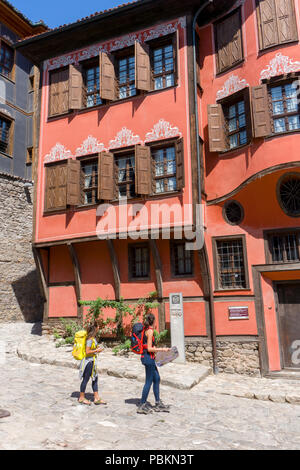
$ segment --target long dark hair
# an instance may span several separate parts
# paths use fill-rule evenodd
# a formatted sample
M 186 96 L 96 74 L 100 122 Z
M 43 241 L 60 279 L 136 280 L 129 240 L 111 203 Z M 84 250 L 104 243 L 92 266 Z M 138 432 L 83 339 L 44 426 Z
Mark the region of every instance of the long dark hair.
M 97 322 L 89 324 L 86 328 L 87 334 L 87 338 L 94 338 L 96 336 L 97 332 L 98 325 L 99 324 L 95 323 Z
M 144 320 L 144 326 L 146 329 L 153 325 L 155 320 L 155 318 L 154 314 L 151 313 L 147 315 L 146 316 Z

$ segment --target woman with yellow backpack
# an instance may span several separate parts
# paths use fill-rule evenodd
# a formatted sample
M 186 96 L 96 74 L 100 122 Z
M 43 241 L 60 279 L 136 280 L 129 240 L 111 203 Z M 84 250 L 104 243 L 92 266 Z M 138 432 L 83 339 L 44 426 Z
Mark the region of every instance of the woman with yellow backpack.
M 97 361 L 97 354 L 103 351 L 103 348 L 99 347 L 96 338 L 97 333 L 99 329 L 99 325 L 95 323 L 88 326 L 86 332 L 83 331 L 79 332 L 79 337 L 81 333 L 81 347 L 82 351 L 81 355 L 83 356 L 81 360 L 79 374 L 82 380 L 80 388 L 80 396 L 78 400 L 79 403 L 87 405 L 91 405 L 91 402 L 85 398 L 85 392 L 88 381 L 92 378 L 92 387 L 94 394 L 94 405 L 108 404 L 100 398 L 98 391 L 98 384 Z M 81 357 L 77 352 L 77 358 Z M 76 343 L 76 337 L 75 339 L 75 345 Z M 73 352 L 74 358 L 75 356 Z

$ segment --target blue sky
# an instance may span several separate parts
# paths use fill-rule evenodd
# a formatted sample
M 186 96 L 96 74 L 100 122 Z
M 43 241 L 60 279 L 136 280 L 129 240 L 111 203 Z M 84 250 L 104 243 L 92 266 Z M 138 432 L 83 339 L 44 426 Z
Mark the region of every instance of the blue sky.
M 41 19 L 51 28 L 70 23 L 96 12 L 102 11 L 106 9 L 112 8 L 121 4 L 126 3 L 131 0 L 52 0 L 48 1 L 38 0 L 9 0 L 11 4 L 32 21 L 36 22 Z

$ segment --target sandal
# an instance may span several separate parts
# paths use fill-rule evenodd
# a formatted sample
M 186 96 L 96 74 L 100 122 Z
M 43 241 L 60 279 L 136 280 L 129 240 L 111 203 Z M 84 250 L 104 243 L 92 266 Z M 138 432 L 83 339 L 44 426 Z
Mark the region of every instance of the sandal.
M 85 399 L 83 400 L 78 400 L 78 403 L 81 404 L 90 406 L 91 404 L 91 402 Z
M 94 404 L 97 405 L 107 405 L 107 402 L 106 402 L 101 399 L 94 401 Z

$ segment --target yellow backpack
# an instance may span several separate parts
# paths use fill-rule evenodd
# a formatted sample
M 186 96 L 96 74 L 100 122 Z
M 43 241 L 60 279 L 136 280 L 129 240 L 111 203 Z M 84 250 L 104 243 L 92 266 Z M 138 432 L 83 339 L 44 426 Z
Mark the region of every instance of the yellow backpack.
M 77 360 L 81 360 L 86 357 L 86 347 L 87 331 L 85 330 L 81 330 L 75 333 L 74 344 L 72 353 L 73 357 Z

